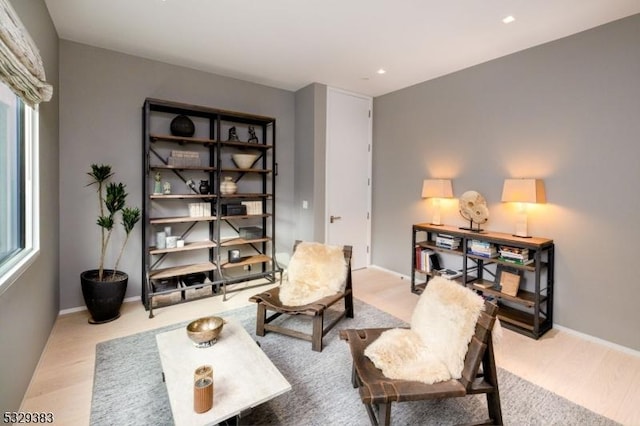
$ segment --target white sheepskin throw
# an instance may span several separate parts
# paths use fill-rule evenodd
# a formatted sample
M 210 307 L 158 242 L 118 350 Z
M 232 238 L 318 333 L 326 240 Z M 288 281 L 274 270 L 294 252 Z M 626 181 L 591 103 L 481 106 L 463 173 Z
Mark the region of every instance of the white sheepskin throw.
M 342 246 L 333 246 L 312 242 L 300 242 L 297 247 L 288 265 L 288 279 L 281 286 L 279 296 L 282 303 L 288 306 L 299 306 L 311 303 L 321 298 L 343 292 L 346 284 L 347 268 Z
M 420 381 L 429 384 L 447 380 L 460 378 L 468 345 L 475 331 L 475 326 L 479 316 L 484 307 L 484 300 L 471 290 L 452 281 L 439 277 L 430 280 L 418 302 L 412 316 L 411 329 L 391 329 L 381 334 L 379 338 L 366 348 L 365 355 L 369 357 L 377 368 L 381 369 L 384 375 L 388 378 Z

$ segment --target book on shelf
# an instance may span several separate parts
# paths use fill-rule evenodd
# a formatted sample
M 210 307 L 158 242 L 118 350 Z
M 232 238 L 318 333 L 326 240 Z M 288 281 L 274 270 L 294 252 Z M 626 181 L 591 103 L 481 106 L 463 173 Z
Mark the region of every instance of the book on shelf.
M 480 281 L 482 282 L 473 283 L 474 286 L 483 288 L 487 289 L 495 287 L 495 285 L 493 282 L 487 281 Z
M 441 269 L 438 271 L 442 277 L 443 277 L 447 279 L 454 279 L 459 277 L 462 276 L 462 271 L 458 271 L 450 269 L 444 268 L 446 269 Z
M 534 262 L 534 259 L 519 259 L 508 257 L 498 256 L 498 260 L 509 263 L 519 265 L 528 265 Z
M 441 269 L 439 259 L 437 254 L 432 250 L 419 247 L 421 246 L 416 246 L 416 269 L 429 273 L 435 270 Z
M 527 259 L 531 257 L 529 253 L 528 252 L 520 254 L 507 251 L 500 250 L 499 252 L 501 256 L 508 257 L 519 259 Z
M 480 252 L 470 249 L 468 251 L 469 255 L 470 254 L 481 257 L 488 258 L 494 258 L 498 257 L 498 253 L 496 252 L 487 253 L 483 252 Z
M 450 235 L 446 234 L 437 234 L 436 239 L 436 246 L 443 248 L 452 249 L 457 249 L 460 245 L 461 241 L 461 237 L 454 237 Z
M 489 242 L 472 239 L 469 244 L 467 248 L 467 253 L 482 257 L 490 258 L 497 257 L 498 253 L 495 245 Z
M 499 245 L 499 251 L 502 252 L 509 253 L 515 255 L 528 255 L 529 253 L 529 249 L 525 248 L 507 246 L 503 245 Z

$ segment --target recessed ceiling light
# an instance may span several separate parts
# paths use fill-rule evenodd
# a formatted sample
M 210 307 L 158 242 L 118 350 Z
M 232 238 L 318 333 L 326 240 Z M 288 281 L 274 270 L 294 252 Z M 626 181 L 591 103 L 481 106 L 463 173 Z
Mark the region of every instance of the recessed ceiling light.
M 511 23 L 515 21 L 515 18 L 512 16 L 510 15 L 502 19 L 502 22 L 506 24 L 507 24 Z
M 378 72 L 376 73 L 381 75 L 386 73 L 386 70 L 385 70 L 381 68 L 382 69 L 378 69 L 377 71 Z

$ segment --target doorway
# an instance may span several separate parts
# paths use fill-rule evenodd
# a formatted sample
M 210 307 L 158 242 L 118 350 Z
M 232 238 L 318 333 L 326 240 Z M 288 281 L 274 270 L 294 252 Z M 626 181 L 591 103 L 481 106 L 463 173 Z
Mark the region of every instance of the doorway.
M 372 118 L 372 98 L 328 87 L 327 95 L 326 194 L 326 240 L 329 245 L 353 245 L 352 269 L 366 268 L 370 263 L 371 215 Z

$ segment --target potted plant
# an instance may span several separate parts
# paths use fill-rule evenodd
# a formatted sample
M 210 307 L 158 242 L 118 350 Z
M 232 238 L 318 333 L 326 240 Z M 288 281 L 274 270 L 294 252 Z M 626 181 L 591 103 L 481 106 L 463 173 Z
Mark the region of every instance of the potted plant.
M 100 255 L 98 268 L 81 272 L 81 279 L 82 290 L 85 303 L 91 315 L 89 322 L 93 324 L 98 324 L 116 320 L 120 315 L 120 310 L 126 291 L 128 280 L 128 274 L 117 269 L 131 232 L 140 218 L 140 208 L 126 207 L 126 185 L 109 181 L 113 174 L 109 165 L 103 165 L 91 164 L 91 171 L 87 173 L 93 179 L 87 186 L 96 185 L 99 207 L 99 215 L 96 224 L 101 228 Z M 115 263 L 113 269 L 105 269 L 105 261 L 109 245 L 118 216 L 120 217 L 121 224 L 126 234 Z

